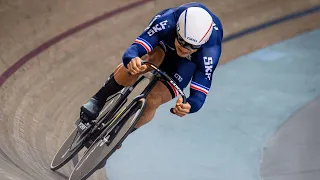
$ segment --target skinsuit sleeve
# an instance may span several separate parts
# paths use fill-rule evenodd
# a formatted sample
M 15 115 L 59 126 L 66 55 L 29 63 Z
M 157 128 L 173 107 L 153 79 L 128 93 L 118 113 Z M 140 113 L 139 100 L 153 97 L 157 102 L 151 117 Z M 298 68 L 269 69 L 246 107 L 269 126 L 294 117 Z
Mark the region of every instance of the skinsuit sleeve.
M 134 58 L 137 57 L 141 57 L 146 54 L 152 51 L 154 47 L 155 47 L 160 43 L 161 45 L 161 39 L 163 39 L 170 30 L 170 28 L 174 28 L 171 24 L 173 23 L 172 22 L 168 16 L 163 16 L 157 15 L 150 23 L 148 27 L 143 31 L 141 35 L 136 38 L 134 42 L 130 45 L 123 55 L 122 59 L 123 61 L 124 66 L 127 68 L 128 63 Z
M 211 87 L 212 77 L 213 73 L 216 68 L 218 64 L 219 59 L 221 55 L 221 46 L 217 45 L 214 46 L 202 49 L 199 53 L 198 51 L 193 58 L 193 61 L 195 61 L 197 65 L 196 70 L 191 81 L 190 90 L 190 95 L 187 99 L 187 101 L 191 106 L 191 108 L 190 113 L 194 113 L 200 110 L 204 103 Z

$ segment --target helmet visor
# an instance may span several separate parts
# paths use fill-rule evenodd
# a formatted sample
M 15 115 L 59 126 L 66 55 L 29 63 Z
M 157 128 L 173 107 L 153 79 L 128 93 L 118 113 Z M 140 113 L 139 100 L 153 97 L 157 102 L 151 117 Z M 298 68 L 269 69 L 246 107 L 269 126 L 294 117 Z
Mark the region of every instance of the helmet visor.
M 180 35 L 178 31 L 177 32 L 177 40 L 180 45 L 185 48 L 191 50 L 196 50 L 200 48 L 202 46 L 200 45 L 193 45 L 185 41 Z

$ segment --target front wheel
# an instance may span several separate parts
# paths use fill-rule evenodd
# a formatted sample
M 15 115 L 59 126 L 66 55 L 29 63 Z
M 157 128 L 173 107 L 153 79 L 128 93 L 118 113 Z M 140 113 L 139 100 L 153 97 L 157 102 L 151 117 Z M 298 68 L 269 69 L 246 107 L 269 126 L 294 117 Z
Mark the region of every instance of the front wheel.
M 88 126 L 82 123 L 80 119 L 76 122 L 77 126 L 66 139 L 64 143 L 61 146 L 51 162 L 50 169 L 54 171 L 62 167 L 63 166 L 73 158 L 84 146 L 88 147 L 87 143 L 88 144 L 86 140 L 88 135 L 87 131 L 88 132 L 92 126 Z M 122 93 L 118 93 L 113 96 L 110 97 L 106 102 L 106 104 L 103 109 L 100 113 L 98 119 L 106 119 L 106 117 L 112 117 L 109 114 L 110 111 L 114 112 L 114 107 L 119 105 L 120 100 L 121 101 L 125 102 L 127 100 L 120 98 L 124 95 Z M 79 130 L 79 126 L 81 130 L 80 132 Z
M 62 145 L 54 157 L 51 163 L 50 168 L 52 170 L 56 170 L 60 168 L 64 165 L 70 160 L 82 149 L 83 145 L 81 144 L 80 144 L 76 147 L 71 149 L 71 148 L 74 143 L 79 137 L 79 132 L 77 128 L 77 126 L 68 137 Z
M 86 153 L 77 164 L 74 169 L 70 176 L 69 180 L 82 180 L 87 178 L 93 174 L 113 153 L 117 148 L 125 139 L 130 133 L 140 118 L 144 111 L 146 104 L 146 99 L 142 98 L 134 103 L 129 107 L 125 109 L 118 119 L 114 120 L 119 122 L 115 128 L 117 128 L 117 132 L 114 138 L 107 134 L 96 139 L 86 152 Z M 112 139 L 110 143 L 111 137 Z

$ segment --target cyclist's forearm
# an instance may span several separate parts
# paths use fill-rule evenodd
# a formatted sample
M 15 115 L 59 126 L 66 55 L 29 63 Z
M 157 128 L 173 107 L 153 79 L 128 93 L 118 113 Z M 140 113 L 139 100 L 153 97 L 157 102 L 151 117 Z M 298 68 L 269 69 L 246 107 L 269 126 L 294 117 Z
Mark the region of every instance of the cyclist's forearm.
M 140 57 L 139 49 L 138 49 L 137 45 L 134 44 L 132 45 L 127 49 L 123 55 L 122 60 L 125 67 L 127 68 L 128 63 L 134 58 L 136 57 Z
M 187 102 L 190 104 L 191 108 L 189 113 L 194 113 L 200 110 L 202 107 L 205 101 L 206 97 L 205 95 L 198 92 L 196 92 L 192 89 L 189 91 L 193 91 L 187 99 Z

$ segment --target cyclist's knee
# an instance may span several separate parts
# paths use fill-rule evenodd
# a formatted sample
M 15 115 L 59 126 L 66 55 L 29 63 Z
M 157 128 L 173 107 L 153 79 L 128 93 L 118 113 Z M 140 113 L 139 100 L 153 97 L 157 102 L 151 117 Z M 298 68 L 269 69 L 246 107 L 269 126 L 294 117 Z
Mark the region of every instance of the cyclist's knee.
M 133 84 L 137 79 L 138 76 L 146 72 L 151 70 L 151 68 L 149 68 L 144 72 L 134 75 L 129 75 L 127 71 L 127 67 L 126 69 L 122 63 L 115 68 L 114 73 L 114 77 L 117 83 L 123 86 L 129 86 Z M 165 54 L 163 50 L 158 46 L 157 46 L 148 54 L 144 55 L 141 59 L 150 61 L 151 62 L 157 66 L 160 66 L 164 58 Z
M 165 56 L 165 53 L 161 47 L 157 46 L 148 54 L 148 55 L 142 58 L 142 59 L 146 58 L 150 59 L 148 60 L 157 66 L 160 66 Z
M 147 97 L 147 106 L 149 110 L 154 110 L 158 108 L 162 103 L 161 98 L 158 96 L 154 94 L 150 93 Z
M 129 86 L 133 84 L 136 80 L 138 76 L 133 76 L 128 74 L 127 69 L 123 66 L 125 65 L 121 64 L 115 69 L 114 73 L 114 77 L 116 82 L 121 85 L 127 87 L 125 86 Z

